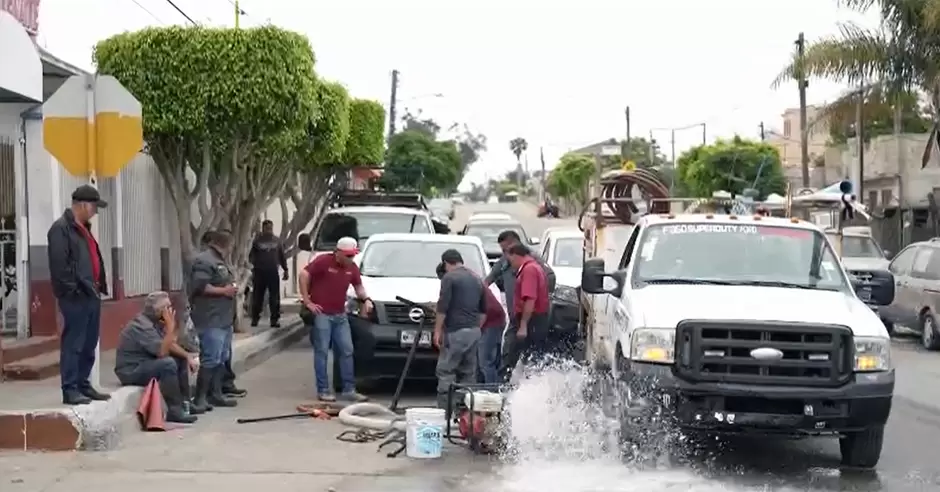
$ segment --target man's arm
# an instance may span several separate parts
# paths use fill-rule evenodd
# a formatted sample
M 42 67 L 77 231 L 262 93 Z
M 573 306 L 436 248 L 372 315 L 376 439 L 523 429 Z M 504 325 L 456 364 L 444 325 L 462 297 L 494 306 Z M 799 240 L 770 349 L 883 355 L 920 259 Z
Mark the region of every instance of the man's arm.
M 254 266 L 257 255 L 257 247 L 258 241 L 256 237 L 252 242 L 248 257 L 248 260 L 251 265 Z
M 453 289 L 453 277 L 449 275 L 445 274 L 441 280 L 439 297 L 436 308 L 435 326 L 434 328 L 435 332 L 442 332 L 444 322 L 446 315 L 452 301 Z
M 318 272 L 319 266 L 317 259 L 313 259 L 301 270 L 298 276 L 299 290 L 302 302 L 305 303 L 309 302 L 309 287 L 311 280 L 315 278 Z
M 503 257 L 498 260 L 492 267 L 490 271 L 484 280 L 484 286 L 489 286 L 500 277 L 505 267 L 507 260 Z
M 358 267 L 352 268 L 352 274 L 351 283 L 354 288 L 357 297 L 360 301 L 364 301 L 368 299 L 368 295 L 365 289 L 361 278 L 361 274 Z
M 78 289 L 78 285 L 76 281 L 75 276 L 68 261 L 69 251 L 67 231 L 64 227 L 52 226 L 47 233 L 48 250 L 48 259 L 51 277 L 57 281 L 67 286 L 69 290 L 74 291 Z
M 279 263 L 282 269 L 285 273 L 288 272 L 287 260 L 283 245 L 280 241 L 277 250 Z
M 193 264 L 191 283 L 193 295 L 224 296 L 229 296 L 229 286 L 213 286 L 211 282 L 213 275 L 212 266 L 202 261 L 198 261 Z

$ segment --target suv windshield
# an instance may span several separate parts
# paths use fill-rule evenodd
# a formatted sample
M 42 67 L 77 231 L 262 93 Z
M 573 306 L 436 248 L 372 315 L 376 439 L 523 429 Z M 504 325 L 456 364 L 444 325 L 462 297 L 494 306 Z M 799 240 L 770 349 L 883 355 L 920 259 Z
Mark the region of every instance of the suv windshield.
M 524 244 L 528 243 L 528 239 L 525 233 L 520 226 L 512 222 L 507 222 L 503 223 L 471 223 L 467 225 L 465 234 L 468 236 L 473 236 L 477 237 L 481 240 L 486 251 L 494 251 L 501 250 L 497 239 L 500 233 L 507 230 L 515 231 L 519 236 Z
M 633 273 L 634 283 L 701 283 L 725 285 L 761 285 L 782 287 L 805 288 L 852 292 L 837 259 L 822 233 L 807 229 L 775 226 L 686 223 L 649 226 L 643 234 Z
M 551 265 L 557 267 L 572 267 L 581 268 L 583 265 L 584 240 L 580 238 L 564 238 L 557 240 L 554 250 Z
M 842 256 L 854 258 L 875 258 L 880 259 L 884 258 L 884 254 L 873 238 L 866 236 L 842 236 Z
M 429 229 L 426 217 L 420 214 L 373 212 L 333 212 L 325 215 L 319 229 L 314 248 L 319 251 L 329 250 L 334 248 L 338 240 L 343 237 L 354 237 L 361 244 L 372 235 L 382 233 L 433 233 Z
M 440 262 L 441 254 L 448 249 L 454 249 L 461 253 L 466 267 L 481 277 L 485 275 L 480 252 L 477 246 L 450 242 L 417 242 L 395 241 L 370 242 L 362 254 L 360 268 L 362 275 L 372 277 L 396 277 L 437 278 L 436 267 Z

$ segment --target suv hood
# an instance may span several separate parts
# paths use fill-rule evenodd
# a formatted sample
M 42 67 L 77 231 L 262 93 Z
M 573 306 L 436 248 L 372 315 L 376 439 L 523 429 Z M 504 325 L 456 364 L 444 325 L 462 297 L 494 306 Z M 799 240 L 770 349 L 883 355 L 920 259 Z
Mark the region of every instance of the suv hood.
M 688 319 L 713 320 L 747 320 L 834 324 L 848 326 L 857 336 L 875 336 L 888 338 L 887 332 L 877 315 L 856 297 L 838 292 L 789 288 L 743 286 L 651 285 L 631 292 L 630 296 L 636 318 L 640 326 L 657 327 L 675 327 L 680 321 Z

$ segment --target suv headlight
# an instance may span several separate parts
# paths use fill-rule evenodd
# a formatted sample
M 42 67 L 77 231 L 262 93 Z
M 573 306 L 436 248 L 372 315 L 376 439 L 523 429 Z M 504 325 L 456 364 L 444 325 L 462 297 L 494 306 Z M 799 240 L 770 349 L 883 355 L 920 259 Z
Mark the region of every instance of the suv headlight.
M 360 303 L 357 298 L 348 297 L 346 303 L 346 313 L 359 316 L 360 307 Z
M 670 364 L 674 362 L 675 344 L 675 328 L 639 328 L 634 331 L 631 340 L 631 346 L 630 359 L 634 361 L 651 363 Z
M 854 371 L 859 372 L 871 372 L 886 371 L 891 369 L 890 350 L 890 339 L 875 337 L 854 337 L 854 344 L 855 351 L 854 358 Z
M 579 304 L 577 289 L 572 287 L 567 286 L 557 285 L 553 293 L 553 296 L 556 300 L 569 303 L 575 304 Z

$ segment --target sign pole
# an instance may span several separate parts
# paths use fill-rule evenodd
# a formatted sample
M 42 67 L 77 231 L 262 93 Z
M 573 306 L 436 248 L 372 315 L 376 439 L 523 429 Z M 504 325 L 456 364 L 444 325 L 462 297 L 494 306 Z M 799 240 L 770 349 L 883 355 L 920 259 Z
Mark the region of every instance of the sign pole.
M 97 128 L 95 124 L 96 115 L 95 94 L 95 75 L 89 73 L 86 77 L 86 115 L 87 119 L 86 130 L 86 156 L 88 168 L 88 183 L 97 189 Z M 100 359 L 101 355 L 100 344 L 100 330 L 99 339 L 95 351 L 95 360 L 90 377 L 90 382 L 93 387 L 100 388 Z M 91 222 L 91 233 L 97 240 L 100 230 L 99 219 Z

